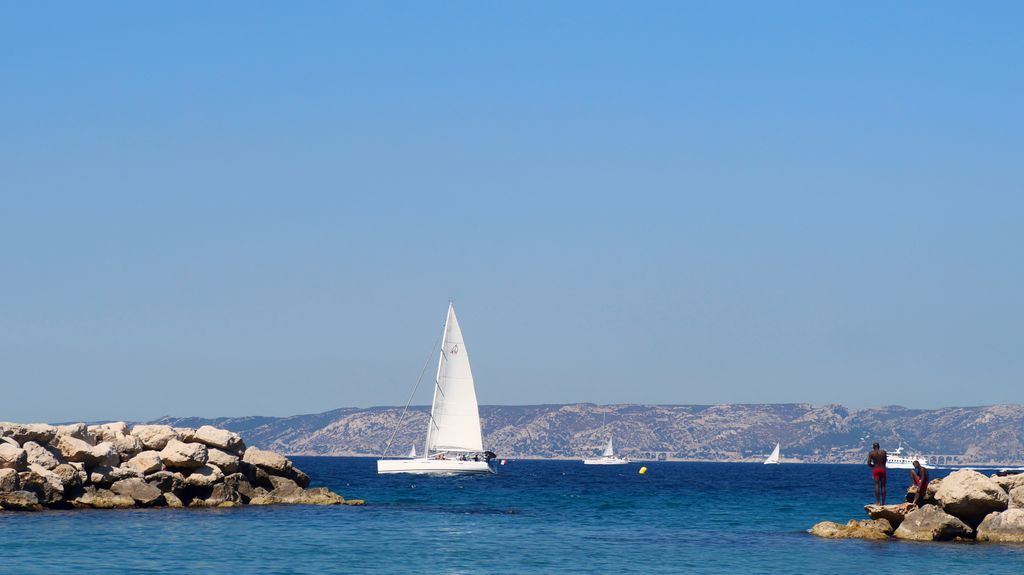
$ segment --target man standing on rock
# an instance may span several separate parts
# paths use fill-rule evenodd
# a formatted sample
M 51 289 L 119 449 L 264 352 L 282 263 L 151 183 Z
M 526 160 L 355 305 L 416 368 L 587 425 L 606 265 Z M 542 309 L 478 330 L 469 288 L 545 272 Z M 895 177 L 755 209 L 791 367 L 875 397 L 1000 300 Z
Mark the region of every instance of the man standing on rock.
M 886 473 L 887 451 L 880 449 L 879 443 L 874 442 L 872 451 L 868 453 L 867 463 L 872 469 L 872 475 L 875 486 L 875 492 L 876 504 L 885 505 L 886 497 Z
M 929 477 L 927 469 L 922 466 L 918 460 L 914 460 L 913 463 L 914 470 L 910 472 L 912 481 L 917 488 L 917 492 L 914 499 L 913 504 L 918 507 L 922 506 L 927 492 Z

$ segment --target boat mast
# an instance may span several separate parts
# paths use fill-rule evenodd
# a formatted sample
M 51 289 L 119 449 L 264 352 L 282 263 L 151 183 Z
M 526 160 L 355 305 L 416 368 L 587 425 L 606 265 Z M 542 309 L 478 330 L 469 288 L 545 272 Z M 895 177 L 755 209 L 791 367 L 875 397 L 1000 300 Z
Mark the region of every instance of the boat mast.
M 452 302 L 449 300 L 449 307 L 446 316 L 441 338 L 440 353 L 438 361 L 438 370 L 435 379 L 435 383 L 434 394 L 428 421 L 428 427 L 424 450 L 424 457 L 430 458 L 430 441 L 433 429 L 436 425 L 433 415 L 433 409 L 437 402 L 438 392 L 443 398 L 444 392 L 440 385 L 443 378 L 447 367 L 446 352 L 448 330 L 452 309 Z

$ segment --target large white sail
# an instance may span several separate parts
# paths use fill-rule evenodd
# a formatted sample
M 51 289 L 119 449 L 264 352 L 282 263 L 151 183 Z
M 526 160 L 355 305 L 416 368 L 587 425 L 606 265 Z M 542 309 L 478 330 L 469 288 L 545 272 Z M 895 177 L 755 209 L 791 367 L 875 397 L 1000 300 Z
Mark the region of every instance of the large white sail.
M 610 457 L 614 456 L 613 440 L 610 436 L 607 445 L 602 455 L 605 457 Z
M 453 306 L 450 303 L 448 311 L 438 367 L 430 421 L 428 425 L 427 451 L 456 451 L 483 452 L 478 406 L 468 354 Z

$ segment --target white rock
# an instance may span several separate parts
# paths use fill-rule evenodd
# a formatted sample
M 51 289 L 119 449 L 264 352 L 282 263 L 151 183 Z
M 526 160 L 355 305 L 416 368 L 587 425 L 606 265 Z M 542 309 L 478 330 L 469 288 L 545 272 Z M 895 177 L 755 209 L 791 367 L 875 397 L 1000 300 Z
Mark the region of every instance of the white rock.
M 5 443 L 0 443 L 0 468 L 17 469 L 24 469 L 27 465 L 27 454 L 24 449 Z
M 208 463 L 214 464 L 226 474 L 232 474 L 238 471 L 240 459 L 236 456 L 216 448 L 208 447 Z
M 160 453 L 160 457 L 166 466 L 174 468 L 196 468 L 205 464 L 208 459 L 207 449 L 205 445 L 197 443 L 185 443 L 173 438 Z
M 281 455 L 273 452 L 251 447 L 246 449 L 242 460 L 247 463 L 275 472 L 278 474 L 287 473 L 292 467 L 291 462 Z
M 107 441 L 114 442 L 118 436 L 126 435 L 129 433 L 128 426 L 125 422 L 115 422 L 88 426 L 88 431 L 95 437 L 97 441 Z
M 154 450 L 147 450 L 136 455 L 124 464 L 125 465 L 134 469 L 145 475 L 160 471 L 164 468 L 160 453 Z
M 91 445 L 95 445 L 96 441 L 94 436 L 88 431 L 88 427 L 83 423 L 75 423 L 66 425 L 58 426 L 56 430 L 56 437 L 67 436 L 81 440 Z
M 1001 486 L 985 475 L 972 470 L 963 469 L 954 472 L 943 479 L 935 495 L 936 499 L 941 505 L 944 511 L 955 516 L 970 525 L 977 526 L 985 516 L 992 512 L 1005 510 L 1008 505 L 1008 496 Z
M 239 434 L 207 425 L 204 425 L 197 429 L 194 436 L 194 441 L 200 442 L 209 446 L 236 453 L 244 449 L 244 444 Z
M 58 466 L 61 462 L 52 450 L 33 441 L 27 441 L 24 445 L 29 465 L 37 465 L 47 470 L 51 470 Z
M 994 512 L 985 517 L 977 531 L 977 540 L 982 541 L 1005 542 L 1020 543 L 1024 542 L 1024 509 L 1013 508 L 1003 512 Z
M 207 487 L 219 482 L 224 478 L 223 472 L 215 466 L 211 465 L 203 465 L 193 470 L 192 473 L 185 478 L 185 484 L 190 486 L 203 487 Z
M 146 449 L 161 450 L 172 440 L 178 439 L 178 435 L 170 426 L 164 425 L 137 425 L 132 428 L 131 434 L 139 438 Z

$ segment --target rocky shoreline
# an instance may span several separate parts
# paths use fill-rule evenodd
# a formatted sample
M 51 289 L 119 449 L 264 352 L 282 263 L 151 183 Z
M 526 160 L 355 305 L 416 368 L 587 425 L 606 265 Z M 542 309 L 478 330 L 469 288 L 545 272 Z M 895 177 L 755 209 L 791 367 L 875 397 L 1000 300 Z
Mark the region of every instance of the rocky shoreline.
M 808 531 L 814 535 L 827 538 L 853 538 L 873 540 L 954 541 L 968 541 L 1014 543 L 1024 543 L 1024 474 L 986 476 L 976 471 L 964 469 L 956 471 L 944 478 L 930 481 L 920 509 L 910 503 L 895 505 L 866 505 L 865 510 L 870 520 L 851 520 L 845 524 L 825 521 L 816 524 Z M 907 491 L 907 501 L 913 501 L 918 489 L 912 486 Z
M 362 500 L 347 500 L 325 488 L 309 488 L 310 478 L 283 456 L 273 452 L 246 446 L 237 433 L 205 425 L 197 429 L 162 425 L 128 425 L 122 422 L 93 425 L 80 423 L 68 425 L 0 423 L 0 510 L 19 511 L 86 508 L 113 509 L 148 507 L 233 507 L 243 505 L 298 504 L 323 505 L 362 505 Z

